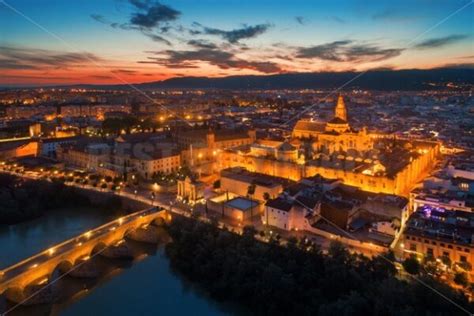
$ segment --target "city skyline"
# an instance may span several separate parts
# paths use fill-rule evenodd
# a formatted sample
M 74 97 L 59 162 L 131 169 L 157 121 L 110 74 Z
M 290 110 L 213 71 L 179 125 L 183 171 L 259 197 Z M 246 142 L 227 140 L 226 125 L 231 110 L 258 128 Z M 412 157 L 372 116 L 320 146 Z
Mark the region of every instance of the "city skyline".
M 0 1 L 0 26 L 7 30 L 0 39 L 0 85 L 38 85 L 88 83 L 96 84 L 135 83 L 161 80 L 174 77 L 195 76 L 219 77 L 233 75 L 259 75 L 295 72 L 346 71 L 364 71 L 374 69 L 427 69 L 441 67 L 472 67 L 473 29 L 472 20 L 473 10 L 472 1 L 431 2 L 419 1 L 415 3 L 404 1 L 398 3 L 382 2 L 337 1 L 333 4 L 323 3 L 316 6 L 308 2 L 291 3 L 262 1 L 257 4 L 246 1 L 220 3 L 215 1 L 202 1 L 198 7 L 185 1 L 161 2 L 153 1 L 79 1 L 74 4 L 45 0 L 40 11 L 28 1 Z

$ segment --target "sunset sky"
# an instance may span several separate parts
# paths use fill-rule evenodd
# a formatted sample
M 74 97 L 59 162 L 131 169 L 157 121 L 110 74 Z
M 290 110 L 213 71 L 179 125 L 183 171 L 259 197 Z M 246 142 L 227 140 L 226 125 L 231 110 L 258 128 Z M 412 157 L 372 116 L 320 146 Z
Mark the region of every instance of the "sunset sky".
M 472 67 L 474 60 L 474 3 L 470 0 L 432 1 L 354 1 L 202 0 L 197 1 L 97 0 L 66 1 L 62 0 L 0 0 L 0 85 L 60 84 L 79 83 L 135 83 L 181 76 L 220 76 L 250 74 L 272 74 L 289 72 L 338 71 L 385 68 L 396 69 L 460 66 Z

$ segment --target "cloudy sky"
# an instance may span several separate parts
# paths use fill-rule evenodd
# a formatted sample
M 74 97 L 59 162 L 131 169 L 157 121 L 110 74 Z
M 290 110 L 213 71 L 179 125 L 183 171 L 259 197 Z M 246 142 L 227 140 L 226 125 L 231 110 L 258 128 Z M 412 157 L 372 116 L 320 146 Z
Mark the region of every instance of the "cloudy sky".
M 474 62 L 474 3 L 470 0 L 437 1 L 433 0 L 389 1 L 342 1 L 216 0 L 175 0 L 171 1 L 137 0 L 0 0 L 0 84 L 110 83 L 135 83 L 184 76 L 220 76 L 250 74 L 258 75 L 291 72 L 335 71 L 382 69 L 431 68 L 445 66 L 471 66 Z

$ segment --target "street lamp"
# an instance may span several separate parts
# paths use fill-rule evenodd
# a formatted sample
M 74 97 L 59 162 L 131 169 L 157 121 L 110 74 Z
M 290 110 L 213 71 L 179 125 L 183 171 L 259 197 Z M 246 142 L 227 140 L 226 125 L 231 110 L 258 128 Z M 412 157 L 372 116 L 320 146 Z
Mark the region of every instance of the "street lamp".
M 151 194 L 152 206 L 154 206 L 155 192 L 151 192 Z

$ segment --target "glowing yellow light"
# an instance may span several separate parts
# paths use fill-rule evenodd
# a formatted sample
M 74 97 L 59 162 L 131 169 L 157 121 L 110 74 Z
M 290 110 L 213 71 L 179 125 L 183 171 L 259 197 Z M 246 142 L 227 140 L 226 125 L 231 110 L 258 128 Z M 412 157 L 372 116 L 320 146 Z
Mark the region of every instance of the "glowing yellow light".
M 48 282 L 48 278 L 45 278 L 41 280 L 37 283 L 40 285 L 44 284 Z
M 123 218 L 119 218 L 118 221 L 119 224 L 121 225 L 123 222 Z
M 89 237 L 93 234 L 91 233 L 93 232 L 89 231 L 84 234 L 86 238 L 91 238 Z
M 50 255 L 53 255 L 55 251 L 55 249 L 54 248 L 50 248 L 48 251 L 49 256 Z

